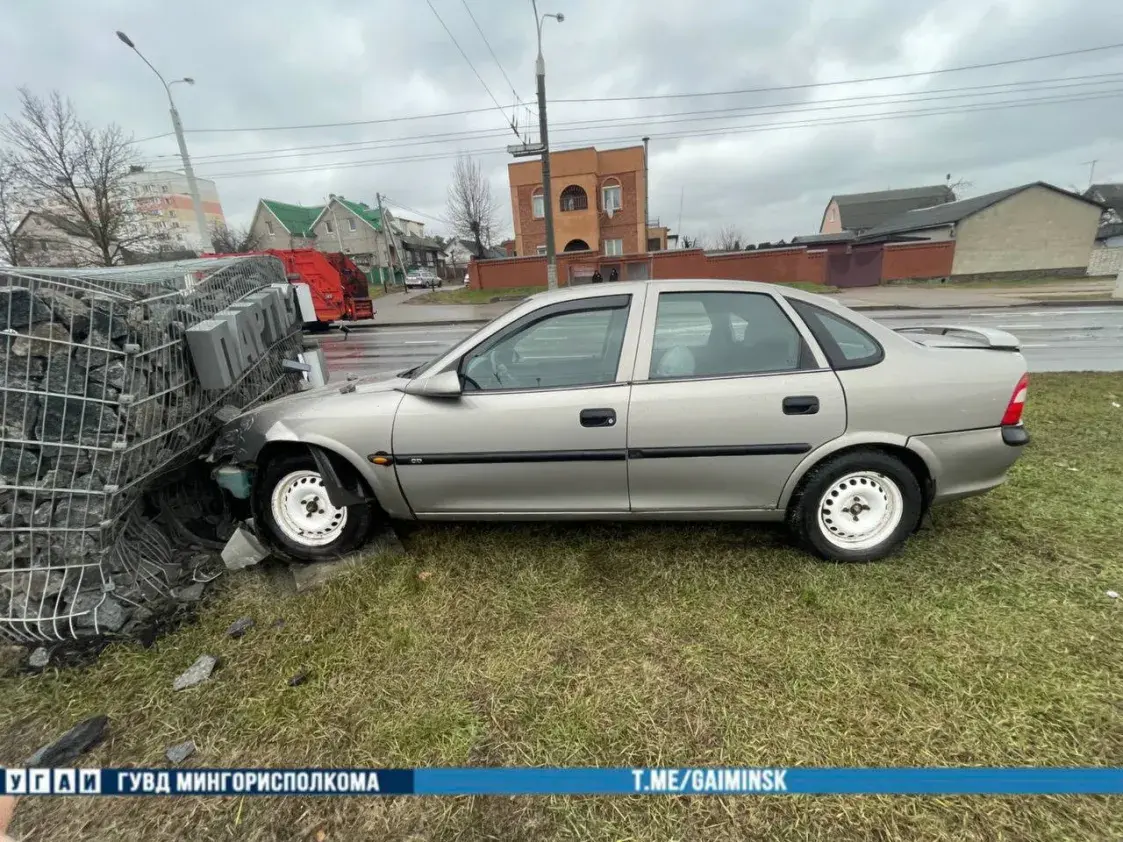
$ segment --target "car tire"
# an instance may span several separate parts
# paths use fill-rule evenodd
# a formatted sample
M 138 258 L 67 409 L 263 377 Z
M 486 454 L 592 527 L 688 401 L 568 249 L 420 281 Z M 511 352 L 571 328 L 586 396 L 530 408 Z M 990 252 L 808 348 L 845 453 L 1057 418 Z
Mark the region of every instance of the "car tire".
M 291 559 L 303 562 L 313 562 L 333 559 L 354 551 L 368 541 L 376 521 L 374 507 L 365 503 L 341 508 L 333 506 L 328 499 L 322 476 L 311 455 L 295 454 L 270 460 L 260 472 L 255 485 L 255 518 L 264 539 L 276 550 Z M 357 478 L 340 476 L 344 483 Z
M 880 450 L 862 449 L 844 453 L 826 460 L 812 469 L 789 508 L 788 524 L 798 542 L 807 549 L 825 559 L 843 562 L 877 561 L 895 553 L 918 526 L 924 507 L 923 495 L 916 476 L 900 459 Z

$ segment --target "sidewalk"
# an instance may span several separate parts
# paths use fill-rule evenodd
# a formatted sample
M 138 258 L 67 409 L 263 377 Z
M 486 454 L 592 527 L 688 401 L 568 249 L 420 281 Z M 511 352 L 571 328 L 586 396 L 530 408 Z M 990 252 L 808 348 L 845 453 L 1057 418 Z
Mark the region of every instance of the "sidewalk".
M 999 307 L 1065 305 L 1073 306 L 1094 305 L 1123 305 L 1123 300 L 1097 297 L 1112 294 L 1114 281 L 1089 281 L 1069 284 L 1049 284 L 971 289 L 961 289 L 945 286 L 883 286 L 849 290 L 832 295 L 835 300 L 856 310 L 899 309 L 969 309 Z M 518 305 L 517 300 L 477 305 L 446 304 L 442 305 L 408 304 L 406 299 L 422 292 L 395 293 L 376 299 L 374 303 L 376 312 L 373 322 L 363 321 L 349 324 L 354 327 L 387 326 L 417 326 L 451 324 L 478 324 L 490 321 Z
M 1054 305 L 1119 304 L 1123 301 L 1097 297 L 1110 295 L 1114 287 L 1114 281 L 1081 281 L 1064 284 L 1015 285 L 986 288 L 957 288 L 952 285 L 881 286 L 849 290 L 837 294 L 837 301 L 855 309 L 900 308 L 934 309 L 945 308 L 973 308 Z

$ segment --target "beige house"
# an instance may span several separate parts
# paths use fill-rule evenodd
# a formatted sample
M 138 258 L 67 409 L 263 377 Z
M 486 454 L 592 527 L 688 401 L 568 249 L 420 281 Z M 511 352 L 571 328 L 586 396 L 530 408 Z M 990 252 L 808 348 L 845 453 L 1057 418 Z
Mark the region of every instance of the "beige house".
M 902 213 L 864 233 L 863 238 L 928 241 L 955 240 L 952 276 L 1028 273 L 1083 274 L 1087 270 L 1103 206 L 1090 199 L 1043 182 L 1036 182 L 967 199 Z

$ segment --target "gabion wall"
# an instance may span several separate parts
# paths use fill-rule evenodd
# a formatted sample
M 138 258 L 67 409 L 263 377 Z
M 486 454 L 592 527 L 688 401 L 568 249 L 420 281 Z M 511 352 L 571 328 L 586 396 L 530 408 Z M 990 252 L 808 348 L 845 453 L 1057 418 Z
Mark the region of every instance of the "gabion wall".
M 126 634 L 193 577 L 182 539 L 155 521 L 145 503 L 146 493 L 173 480 L 175 470 L 194 461 L 221 424 L 216 414 L 301 390 L 301 376 L 282 366 L 285 359 L 296 359 L 302 348 L 299 326 L 275 344 L 233 387 L 221 393 L 200 388 L 184 338 L 186 329 L 259 289 L 287 281 L 281 262 L 271 257 L 242 257 L 93 270 L 0 269 L 0 635 L 21 643 Z

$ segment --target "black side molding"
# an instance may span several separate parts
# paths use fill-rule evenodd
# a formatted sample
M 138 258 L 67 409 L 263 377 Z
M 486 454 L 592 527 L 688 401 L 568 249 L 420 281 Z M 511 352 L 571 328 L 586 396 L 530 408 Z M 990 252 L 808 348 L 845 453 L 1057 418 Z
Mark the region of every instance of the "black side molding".
M 609 461 L 624 461 L 627 455 L 625 449 L 599 449 L 593 450 L 533 451 L 462 453 L 394 454 L 395 464 L 399 466 L 491 464 Z
M 1029 435 L 1024 426 L 1018 425 L 1008 425 L 1001 428 L 1002 441 L 1009 446 L 1023 446 L 1028 444 L 1030 440 Z
M 808 443 L 781 443 L 768 445 L 714 446 L 637 448 L 627 450 L 629 459 L 649 458 L 697 458 L 731 456 L 784 455 L 796 455 L 809 452 L 812 448 Z

